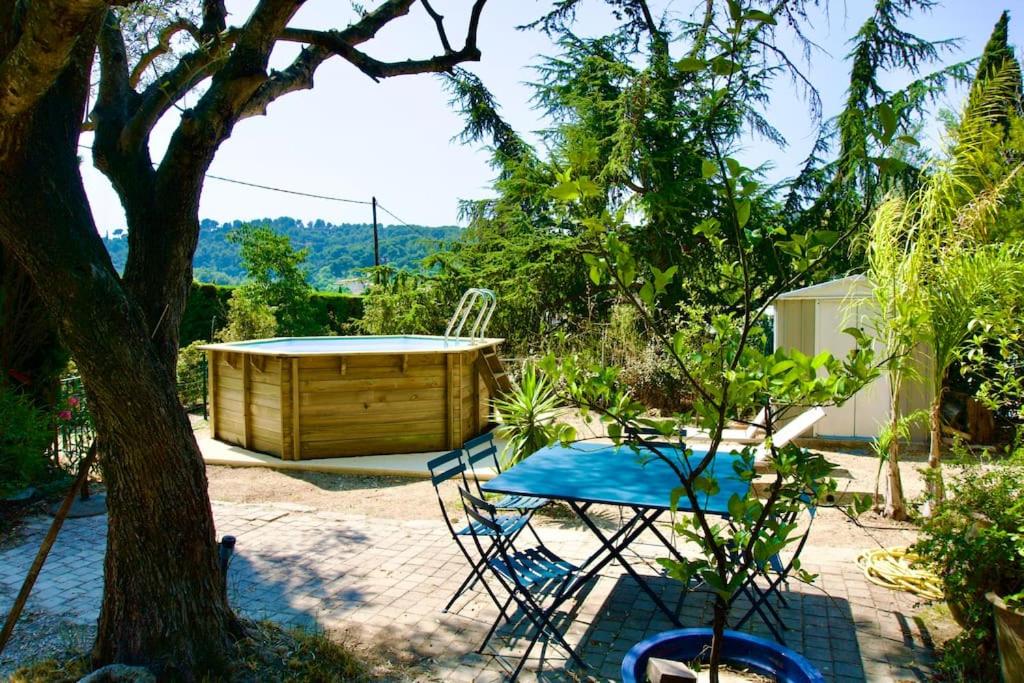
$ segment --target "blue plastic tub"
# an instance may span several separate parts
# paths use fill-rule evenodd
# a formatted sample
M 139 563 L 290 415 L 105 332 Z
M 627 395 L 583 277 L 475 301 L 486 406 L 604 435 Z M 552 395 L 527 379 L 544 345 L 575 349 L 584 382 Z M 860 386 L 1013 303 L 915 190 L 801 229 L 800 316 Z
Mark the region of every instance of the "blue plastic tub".
M 765 676 L 774 676 L 779 683 L 825 683 L 824 677 L 805 657 L 773 641 L 736 631 L 726 630 L 722 653 L 723 661 Z M 642 641 L 629 650 L 623 661 L 621 673 L 623 683 L 645 683 L 648 660 L 653 657 L 681 661 L 698 660 L 709 651 L 712 638 L 712 630 L 708 628 L 688 628 L 664 632 Z

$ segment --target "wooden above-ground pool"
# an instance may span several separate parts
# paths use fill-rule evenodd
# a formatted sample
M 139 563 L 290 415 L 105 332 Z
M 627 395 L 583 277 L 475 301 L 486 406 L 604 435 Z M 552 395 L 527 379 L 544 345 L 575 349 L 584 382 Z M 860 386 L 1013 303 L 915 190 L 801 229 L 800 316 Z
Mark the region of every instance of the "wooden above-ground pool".
M 435 451 L 455 448 L 490 427 L 490 398 L 510 386 L 495 351 L 503 339 L 474 339 L 421 336 L 345 337 L 283 338 L 207 345 L 202 347 L 208 355 L 210 422 L 213 438 L 290 460 L 363 455 Z

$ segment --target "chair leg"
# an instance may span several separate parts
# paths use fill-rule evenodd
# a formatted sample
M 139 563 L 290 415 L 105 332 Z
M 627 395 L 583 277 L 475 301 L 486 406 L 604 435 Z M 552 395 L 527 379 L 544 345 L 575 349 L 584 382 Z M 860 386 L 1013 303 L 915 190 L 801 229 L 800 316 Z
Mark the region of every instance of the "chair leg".
M 513 599 L 511 593 L 503 605 L 499 605 L 499 614 L 492 624 L 481 644 L 476 651 L 478 654 L 482 654 L 497 628 L 500 622 L 503 618 L 508 621 L 512 621 L 510 617 L 506 612 Z
M 446 605 L 440 610 L 444 613 L 447 613 L 462 594 L 471 588 L 471 582 L 475 584 L 475 580 L 477 576 L 475 571 L 471 571 L 465 578 L 462 583 L 452 596 Z

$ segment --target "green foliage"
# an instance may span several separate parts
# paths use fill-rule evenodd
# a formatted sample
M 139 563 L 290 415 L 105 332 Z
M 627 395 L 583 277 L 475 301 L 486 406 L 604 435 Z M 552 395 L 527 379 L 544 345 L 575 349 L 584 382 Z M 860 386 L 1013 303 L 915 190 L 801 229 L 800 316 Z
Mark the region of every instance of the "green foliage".
M 183 347 L 198 341 L 214 341 L 218 333 L 227 323 L 228 303 L 236 287 L 194 282 L 182 317 L 180 342 Z M 313 317 L 317 325 L 325 326 L 333 335 L 351 334 L 353 324 L 363 316 L 363 300 L 361 296 L 331 292 L 312 292 L 310 298 Z
M 228 305 L 234 288 L 207 283 L 193 282 L 180 325 L 180 334 L 179 343 L 183 348 L 197 341 L 211 341 L 216 337 L 216 333 L 226 324 Z
M 259 219 L 250 222 L 234 221 L 221 224 L 208 219 L 202 221 L 199 241 L 194 258 L 194 275 L 197 280 L 225 285 L 240 285 L 246 275 L 239 254 L 239 247 L 227 238 L 233 231 L 247 224 L 268 228 L 281 235 L 289 237 L 296 248 L 310 250 L 307 264 L 309 283 L 322 291 L 338 291 L 347 280 L 360 279 L 364 270 L 374 265 L 372 224 L 334 224 L 320 220 L 306 222 L 289 217 Z M 421 270 L 422 260 L 446 243 L 459 240 L 463 230 L 455 226 L 433 227 L 414 225 L 379 226 L 380 252 L 383 262 L 397 269 Z M 115 230 L 104 242 L 117 269 L 123 272 L 128 250 L 127 232 Z
M 226 342 L 271 338 L 278 336 L 278 324 L 274 310 L 269 304 L 246 295 L 245 289 L 239 288 L 233 291 L 228 302 L 227 323 L 216 334 L 217 341 Z
M 1008 461 L 966 465 L 950 483 L 950 496 L 940 504 L 930 518 L 923 520 L 921 538 L 914 546 L 915 551 L 934 566 L 936 573 L 942 578 L 947 600 L 954 615 L 964 628 L 963 632 L 947 646 L 941 664 L 942 668 L 960 680 L 999 680 L 998 665 L 991 605 L 985 600 L 985 593 L 991 591 L 1001 596 L 1011 596 L 1024 590 L 1024 559 L 1020 535 L 1024 530 L 1024 461 L 1019 453 Z
M 500 416 L 502 425 L 498 428 L 498 436 L 508 440 L 501 456 L 505 468 L 513 466 L 538 450 L 559 440 L 570 440 L 575 437 L 572 428 L 556 422 L 559 404 L 554 386 L 548 376 L 538 371 L 534 363 L 525 363 L 518 385 L 512 392 L 494 400 L 494 407 Z
M 207 361 L 206 352 L 198 348 L 205 342 L 197 341 L 179 349 L 176 370 L 179 400 L 186 409 L 201 405 L 206 399 Z
M 752 491 L 729 500 L 730 519 L 715 520 L 700 506 L 701 494 L 717 491 L 718 482 L 707 470 L 720 449 L 722 432 L 729 419 L 766 407 L 766 429 L 771 435 L 776 420 L 795 407 L 841 404 L 879 374 L 873 363 L 872 340 L 856 328 L 849 330 L 857 345 L 841 360 L 826 351 L 812 358 L 796 350 L 778 349 L 770 353 L 760 318 L 782 285 L 762 277 L 757 255 L 765 252 L 792 255 L 786 267 L 803 276 L 825 257 L 835 238 L 812 231 L 794 237 L 782 224 L 766 231 L 751 228 L 755 206 L 769 195 L 754 172 L 720 150 L 728 149 L 739 128 L 715 129 L 717 135 L 689 191 L 708 198 L 700 233 L 709 236 L 710 265 L 716 276 L 707 275 L 703 286 L 714 295 L 700 306 L 678 307 L 673 300 L 674 284 L 689 272 L 651 258 L 647 245 L 636 247 L 629 238 L 633 230 L 624 208 L 585 216 L 577 222 L 592 283 L 611 288 L 631 306 L 695 393 L 692 409 L 654 420 L 622 383 L 620 370 L 571 358 L 545 357 L 543 369 L 563 385 L 565 398 L 585 412 L 597 412 L 612 438 L 628 443 L 643 458 L 658 458 L 671 466 L 679 478 L 669 495 L 673 509 L 684 499 L 692 515 L 676 523 L 676 532 L 699 549 L 682 561 L 671 558 L 659 560 L 672 576 L 689 585 L 694 579 L 715 595 L 716 628 L 721 628 L 741 588 L 771 556 L 799 541 L 797 519 L 807 508 L 836 490 L 831 465 L 821 456 L 790 444 L 776 448 L 769 437 L 766 450 L 773 472 L 765 499 Z M 709 119 L 729 107 L 733 69 L 749 68 L 754 75 L 763 64 L 747 49 L 765 22 L 758 20 L 747 34 L 743 11 L 718 30 L 725 36 L 708 56 L 702 92 Z M 589 185 L 561 177 L 556 189 L 570 217 L 582 212 L 591 199 Z M 677 434 L 692 423 L 712 434 L 707 454 L 694 454 Z M 745 448 L 736 474 L 749 481 L 754 479 L 755 449 Z M 640 435 L 651 429 L 679 447 L 680 455 Z M 814 578 L 795 564 L 796 576 L 808 581 Z M 712 653 L 712 680 L 718 662 Z M 714 64 L 736 65 L 718 69 Z
M 434 335 L 443 333 L 450 315 L 459 299 L 447 306 L 439 300 L 438 288 L 436 280 L 406 271 L 393 272 L 390 268 L 383 268 L 373 274 L 378 284 L 368 289 L 364 298 L 364 312 L 356 327 L 364 333 L 377 335 L 390 334 L 423 334 Z
M 229 242 L 239 245 L 241 260 L 247 274 L 246 280 L 232 295 L 228 310 L 229 327 L 235 326 L 238 331 L 252 331 L 259 338 L 269 331 L 271 337 L 275 332 L 281 336 L 309 336 L 322 332 L 323 327 L 314 320 L 310 303 L 312 288 L 308 283 L 304 265 L 309 253 L 308 249 L 294 249 L 288 236 L 278 234 L 266 227 L 242 226 L 228 235 Z M 272 331 L 266 316 L 269 311 L 277 321 Z
M 46 451 L 53 437 L 48 418 L 41 410 L 34 406 L 28 397 L 4 383 L 0 383 L 0 497 L 13 493 L 30 484 L 37 483 L 45 477 L 49 469 Z

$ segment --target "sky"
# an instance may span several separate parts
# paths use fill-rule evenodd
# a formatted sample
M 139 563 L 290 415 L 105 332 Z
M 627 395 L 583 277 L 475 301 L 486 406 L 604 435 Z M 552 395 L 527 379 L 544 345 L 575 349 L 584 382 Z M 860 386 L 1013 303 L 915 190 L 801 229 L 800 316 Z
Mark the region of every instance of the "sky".
M 458 200 L 491 196 L 489 154 L 482 145 L 466 145 L 453 140 L 464 124 L 453 110 L 439 78 L 429 75 L 405 76 L 375 82 L 341 59 L 333 59 L 319 69 L 314 90 L 288 95 L 270 106 L 268 116 L 241 121 L 221 148 L 210 171 L 212 175 L 315 194 L 366 201 L 373 197 L 399 221 L 382 211 L 379 217 L 383 224 L 402 222 L 426 225 L 458 225 Z M 490 0 L 483 14 L 477 42 L 483 54 L 481 62 L 465 65 L 480 76 L 495 96 L 507 121 L 530 141 L 546 123 L 532 105 L 530 86 L 539 56 L 557 54 L 557 47 L 539 31 L 518 31 L 515 27 L 532 21 L 553 3 L 549 0 Z M 199 217 L 225 222 L 287 215 L 306 220 L 364 223 L 371 221 L 370 206 L 301 197 L 232 184 L 208 177 L 203 192 Z M 1024 48 L 1024 10 L 1023 0 L 943 0 L 933 11 L 916 16 L 904 26 L 924 39 L 960 38 L 958 49 L 943 56 L 944 64 L 978 57 L 1002 9 L 1011 9 L 1010 41 Z M 848 81 L 848 41 L 869 14 L 873 3 L 866 0 L 832 0 L 827 11 L 814 11 L 809 35 L 821 48 L 804 68 L 821 93 L 826 118 L 840 111 Z M 739 154 L 746 164 L 770 163 L 769 179 L 779 180 L 793 175 L 813 144 L 817 130 L 806 103 L 790 83 L 779 80 L 766 115 L 790 143 L 785 149 L 755 139 L 745 139 Z M 439 48 L 432 22 L 417 3 L 409 15 L 393 22 L 365 50 L 376 57 L 398 59 L 433 55 Z M 82 172 L 99 230 L 105 233 L 125 227 L 124 214 L 116 195 L 85 151 Z M 291 25 L 309 28 L 343 27 L 352 17 L 348 3 L 337 0 L 308 0 Z M 614 25 L 603 0 L 585 0 L 577 17 L 576 31 L 583 35 L 601 35 Z M 434 7 L 447 18 L 452 43 L 461 47 L 469 0 L 435 0 Z M 171 114 L 155 130 L 151 144 L 154 160 L 159 158 L 177 121 Z M 695 0 L 652 0 L 652 7 L 660 13 L 689 14 Z M 253 0 L 227 0 L 232 22 L 242 21 Z M 965 91 L 952 89 L 937 106 L 959 110 Z M 297 47 L 285 44 L 275 51 L 271 66 L 287 64 Z M 898 88 L 909 80 L 909 74 L 894 73 L 885 85 Z M 941 142 L 937 125 L 926 130 L 925 145 Z

